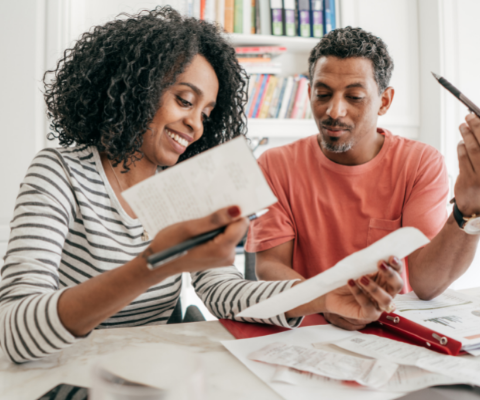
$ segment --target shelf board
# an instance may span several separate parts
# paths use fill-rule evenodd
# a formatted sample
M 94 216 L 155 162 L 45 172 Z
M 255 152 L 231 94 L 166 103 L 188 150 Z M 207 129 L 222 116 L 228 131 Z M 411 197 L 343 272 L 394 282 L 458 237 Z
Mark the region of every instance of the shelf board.
M 228 34 L 228 38 L 233 45 L 239 45 L 258 46 L 262 45 L 277 46 L 282 46 L 287 47 L 287 51 L 295 53 L 310 52 L 320 39 L 314 38 L 292 37 L 268 35 L 244 34 Z
M 248 119 L 248 137 L 261 137 L 265 136 L 273 138 L 291 138 L 296 139 L 306 137 L 318 133 L 318 129 L 314 120 L 312 119 L 264 119 Z

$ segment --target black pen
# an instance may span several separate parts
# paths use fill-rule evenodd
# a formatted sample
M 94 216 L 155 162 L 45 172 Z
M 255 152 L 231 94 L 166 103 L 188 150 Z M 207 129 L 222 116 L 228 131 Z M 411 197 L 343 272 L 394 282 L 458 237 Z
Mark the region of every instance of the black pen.
M 192 238 L 170 248 L 152 255 L 147 258 L 147 267 L 152 270 L 157 268 L 169 262 L 186 254 L 189 250 L 210 240 L 222 233 L 223 233 L 226 227 L 222 227 L 205 233 Z M 251 215 L 247 217 L 250 220 L 255 220 L 268 212 L 268 208 Z
M 480 119 L 480 109 L 469 99 L 463 94 L 454 86 L 448 81 L 444 78 L 432 72 L 433 75 L 442 86 L 450 92 L 460 101 L 473 113 L 476 114 Z

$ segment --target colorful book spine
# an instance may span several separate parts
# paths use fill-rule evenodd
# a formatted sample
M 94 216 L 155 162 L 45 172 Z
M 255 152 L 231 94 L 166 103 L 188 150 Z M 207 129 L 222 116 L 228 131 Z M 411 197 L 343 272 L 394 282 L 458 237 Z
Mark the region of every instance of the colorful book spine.
M 257 103 L 254 110 L 252 117 L 257 119 L 260 111 L 260 107 L 264 100 L 266 94 L 266 90 L 268 86 L 268 83 L 272 75 L 264 75 L 264 79 L 261 86 L 259 96 L 257 99 Z
M 243 4 L 244 0 L 234 0 L 234 33 L 243 33 Z
M 324 21 L 323 4 L 323 0 L 311 0 L 311 13 L 312 29 L 311 36 L 317 38 L 322 38 L 324 33 Z
M 311 37 L 311 25 L 310 21 L 311 13 L 310 6 L 311 0 L 298 0 L 298 36 L 303 37 Z
M 283 86 L 284 84 L 285 78 L 278 78 L 272 97 L 272 99 L 266 118 L 275 118 L 275 114 L 277 109 L 280 98 L 280 94 Z
M 288 77 L 286 87 L 283 94 L 281 102 L 281 107 L 279 112 L 277 118 L 282 119 L 286 118 L 287 108 L 288 110 L 289 100 L 290 98 L 292 93 L 294 82 L 294 78 L 292 77 Z
M 245 108 L 245 113 L 248 117 L 249 114 L 255 92 L 255 91 L 260 75 L 255 74 L 250 76 L 247 94 L 248 98 L 247 104 Z
M 225 0 L 216 0 L 215 5 L 215 21 L 222 27 L 226 26 L 225 25 Z
M 282 0 L 270 0 L 271 24 L 271 34 L 277 36 L 281 36 L 284 34 L 283 13 L 283 7 Z
M 298 89 L 295 98 L 291 115 L 291 119 L 298 119 L 303 118 L 304 114 L 305 98 L 308 86 L 307 87 L 308 82 L 305 77 L 301 77 L 299 81 Z
M 246 54 L 254 54 L 256 55 L 269 54 L 273 55 L 285 53 L 286 51 L 286 47 L 274 46 L 257 46 L 255 47 L 237 47 L 236 46 L 235 51 L 237 55 Z
M 260 110 L 258 114 L 258 118 L 267 118 L 270 107 L 271 101 L 272 103 L 273 96 L 278 79 L 276 76 L 270 76 L 269 82 L 267 87 L 265 91 L 265 95 L 261 105 Z
M 256 34 L 257 33 L 256 26 L 256 19 L 257 7 L 256 5 L 257 1 L 255 0 L 251 0 L 251 29 L 250 33 L 252 34 Z
M 250 34 L 251 32 L 252 22 L 251 18 L 252 6 L 252 0 L 243 0 L 243 28 L 242 32 L 245 34 Z
M 292 37 L 297 35 L 295 21 L 295 0 L 283 0 L 283 7 L 284 29 L 284 35 Z
M 200 19 L 203 20 L 205 19 L 205 12 L 206 0 L 200 0 Z
M 224 28 L 227 33 L 233 33 L 234 31 L 234 1 L 236 0 L 225 0 L 225 5 Z
M 254 114 L 255 108 L 257 104 L 261 89 L 265 76 L 266 75 L 259 75 L 259 77 L 255 85 L 254 92 L 251 106 L 249 110 L 249 113 L 247 114 L 249 118 L 252 118 Z
M 280 91 L 278 96 L 278 100 L 275 106 L 275 108 L 272 112 L 272 118 L 279 118 L 279 115 L 282 104 L 282 102 L 284 95 L 288 82 L 288 78 L 283 78 L 282 87 L 281 85 Z
M 299 80 L 298 76 L 294 78 L 294 83 L 291 95 L 288 101 L 288 106 L 285 118 L 291 118 L 292 113 L 295 102 L 295 100 L 299 85 Z
M 336 17 L 335 4 L 335 0 L 324 0 L 324 27 L 325 25 L 324 33 L 326 34 L 332 30 L 336 29 Z

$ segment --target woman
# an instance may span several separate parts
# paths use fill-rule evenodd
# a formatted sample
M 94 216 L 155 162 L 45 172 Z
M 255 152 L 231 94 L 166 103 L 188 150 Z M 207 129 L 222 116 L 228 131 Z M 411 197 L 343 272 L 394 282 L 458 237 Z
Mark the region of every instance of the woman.
M 232 318 L 245 307 L 290 288 L 295 281 L 267 282 L 247 282 L 232 266 L 235 246 L 244 235 L 248 224 L 235 205 L 204 218 L 170 226 L 151 239 L 121 196 L 121 192 L 161 170 L 240 134 L 244 129 L 243 116 L 245 76 L 236 60 L 234 50 L 225 41 L 215 26 L 190 18 L 184 18 L 167 7 L 108 23 L 85 34 L 58 64 L 53 81 L 46 84 L 45 96 L 54 133 L 64 148 L 43 150 L 35 158 L 20 189 L 11 226 L 11 236 L 3 268 L 0 292 L 0 343 L 7 357 L 17 363 L 38 359 L 68 346 L 94 329 L 167 323 L 181 291 L 181 272 L 191 272 L 195 289 L 212 313 L 221 318 Z M 346 317 L 377 319 L 381 308 L 387 308 L 402 281 L 393 269 L 382 284 L 384 291 L 373 282 L 369 288 L 345 287 L 327 297 L 323 296 L 315 304 L 331 304 L 330 309 Z M 146 266 L 146 257 L 196 235 L 221 226 L 227 226 L 223 234 L 159 269 L 150 272 Z M 303 311 L 293 310 L 288 313 L 263 322 L 285 326 L 296 326 Z

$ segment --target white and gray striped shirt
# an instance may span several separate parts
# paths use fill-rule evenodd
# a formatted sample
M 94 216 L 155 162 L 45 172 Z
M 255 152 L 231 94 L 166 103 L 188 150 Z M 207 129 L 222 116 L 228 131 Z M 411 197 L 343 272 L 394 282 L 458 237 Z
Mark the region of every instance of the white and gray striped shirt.
M 77 339 L 65 329 L 58 316 L 57 302 L 63 290 L 81 283 L 104 272 L 125 264 L 144 250 L 149 243 L 141 240 L 143 229 L 139 221 L 128 216 L 121 206 L 106 177 L 97 148 L 87 146 L 79 146 L 65 149 L 44 149 L 34 159 L 21 186 L 16 202 L 7 252 L 1 269 L 0 296 L 0 345 L 9 359 L 18 363 L 41 358 L 73 344 Z M 266 282 L 245 281 L 233 266 L 192 273 L 192 281 L 197 293 L 211 312 L 219 318 L 236 319 L 235 315 L 248 306 L 290 288 L 294 281 Z M 169 278 L 150 288 L 122 310 L 99 325 L 98 328 L 124 327 L 166 323 L 178 300 L 182 283 L 180 274 Z M 289 327 L 298 325 L 299 319 L 287 321 L 283 314 L 267 321 L 257 321 Z

